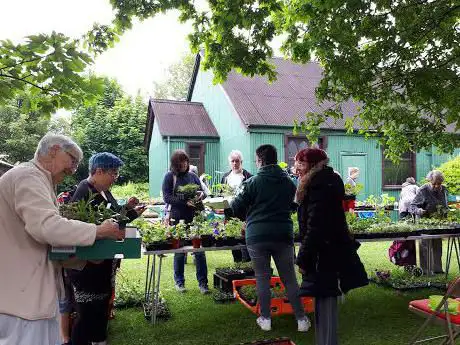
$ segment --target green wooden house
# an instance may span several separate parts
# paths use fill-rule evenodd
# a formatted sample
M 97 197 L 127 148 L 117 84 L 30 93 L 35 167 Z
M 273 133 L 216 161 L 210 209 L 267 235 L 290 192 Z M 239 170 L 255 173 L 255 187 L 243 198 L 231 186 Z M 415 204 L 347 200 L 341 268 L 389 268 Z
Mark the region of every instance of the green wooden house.
M 322 70 L 318 63 L 298 64 L 279 58 L 273 58 L 278 74 L 277 80 L 270 85 L 264 77 L 244 77 L 232 71 L 223 84 L 213 84 L 213 72 L 200 69 L 201 56 L 197 54 L 187 101 L 150 100 L 144 146 L 149 150 L 150 192 L 152 196 L 159 196 L 163 176 L 167 170 L 170 154 L 176 149 L 185 149 L 190 155 L 193 164 L 198 166 L 200 173 L 205 172 L 212 176 L 214 182 L 219 180 L 222 173 L 229 170 L 227 158 L 231 150 L 240 150 L 243 154 L 243 166 L 252 173 L 256 172 L 254 152 L 259 145 L 269 143 L 277 147 L 280 160 L 292 165 L 295 153 L 309 144 L 304 135 L 293 135 L 294 120 L 303 118 L 305 113 L 324 109 L 331 105 L 324 103 L 318 106 L 315 95 L 315 89 L 321 78 Z M 356 105 L 350 101 L 341 105 L 344 119 L 327 121 L 322 128 L 318 145 L 327 151 L 333 168 L 346 178 L 350 167 L 358 167 L 360 171 L 359 183 L 364 184 L 364 189 L 360 194 L 359 198 L 386 193 L 397 196 L 401 183 L 408 177 L 413 175 L 418 181 L 433 167 L 451 158 L 451 155 L 438 154 L 435 149 L 405 154 L 398 165 L 385 158 L 376 139 L 365 140 L 363 136 L 345 134 L 345 119 L 356 113 Z M 460 154 L 457 148 L 455 155 Z

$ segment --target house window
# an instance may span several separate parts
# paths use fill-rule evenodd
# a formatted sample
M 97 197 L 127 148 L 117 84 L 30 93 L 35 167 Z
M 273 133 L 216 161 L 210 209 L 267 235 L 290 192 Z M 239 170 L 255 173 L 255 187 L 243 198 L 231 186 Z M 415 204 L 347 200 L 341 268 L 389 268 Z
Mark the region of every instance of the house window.
M 186 143 L 186 151 L 189 156 L 191 166 L 192 165 L 193 165 L 197 166 L 199 174 L 205 173 L 204 172 L 204 165 L 205 157 L 204 159 L 205 149 L 205 144 L 203 143 L 198 143 L 192 142 L 194 143 Z
M 415 153 L 409 152 L 403 154 L 399 162 L 395 163 L 385 157 L 382 149 L 382 170 L 383 188 L 388 189 L 399 189 L 407 177 L 415 177 Z
M 294 158 L 297 152 L 308 147 L 309 143 L 305 136 L 291 136 L 287 135 L 285 139 L 285 160 L 289 167 L 292 167 L 294 164 Z M 326 150 L 327 142 L 326 137 L 320 137 L 318 140 L 318 146 L 322 149 Z

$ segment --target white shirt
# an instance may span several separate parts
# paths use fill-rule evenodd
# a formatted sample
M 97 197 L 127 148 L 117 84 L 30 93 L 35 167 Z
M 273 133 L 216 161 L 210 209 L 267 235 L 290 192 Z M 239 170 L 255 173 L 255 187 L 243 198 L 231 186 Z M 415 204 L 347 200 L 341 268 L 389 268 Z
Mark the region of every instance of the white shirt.
M 244 176 L 242 172 L 240 173 L 235 173 L 232 171 L 227 177 L 227 184 L 234 189 L 237 189 L 242 183 L 244 179 Z

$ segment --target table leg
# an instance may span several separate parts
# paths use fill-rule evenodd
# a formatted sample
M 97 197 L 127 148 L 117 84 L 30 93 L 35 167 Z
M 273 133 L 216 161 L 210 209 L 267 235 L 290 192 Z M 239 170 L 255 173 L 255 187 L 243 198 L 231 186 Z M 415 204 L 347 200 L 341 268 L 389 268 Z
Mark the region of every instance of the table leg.
M 455 241 L 455 238 L 451 237 L 449 237 L 448 240 L 448 244 L 446 261 L 445 276 L 446 280 L 447 280 L 450 268 L 452 254 L 453 246 L 453 241 Z
M 149 292 L 150 300 L 149 298 L 150 305 L 151 319 L 151 323 L 153 323 L 153 312 L 155 292 L 154 288 L 155 288 L 156 268 L 156 254 L 154 254 L 153 257 L 152 265 L 151 274 L 149 285 Z
M 148 295 L 150 289 L 149 282 L 149 278 L 150 260 L 150 256 L 147 256 L 147 263 L 146 272 L 145 283 L 144 298 L 144 302 L 147 303 L 148 303 L 149 298 Z
M 160 282 L 161 272 L 162 262 L 164 255 L 159 255 L 159 263 L 158 276 L 156 284 L 156 287 L 154 291 L 154 297 L 153 314 L 152 312 L 153 318 L 153 325 L 157 324 L 156 323 L 156 320 L 158 308 L 159 299 L 160 287 Z

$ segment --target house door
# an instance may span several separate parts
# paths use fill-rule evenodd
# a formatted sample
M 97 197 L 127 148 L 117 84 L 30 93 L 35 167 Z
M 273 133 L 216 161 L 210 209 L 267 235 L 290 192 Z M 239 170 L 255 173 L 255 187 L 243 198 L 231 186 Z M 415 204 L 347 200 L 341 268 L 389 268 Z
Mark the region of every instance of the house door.
M 197 166 L 199 175 L 203 174 L 204 173 L 205 159 L 204 154 L 205 156 L 205 143 L 187 143 L 186 146 L 186 151 L 189 156 L 191 166 L 192 165 L 193 165 Z
M 349 153 L 341 152 L 341 173 L 344 183 L 346 183 L 349 173 L 350 168 L 354 168 L 355 167 L 359 169 L 359 175 L 356 182 L 358 184 L 362 184 L 363 188 L 357 196 L 357 200 L 364 200 L 368 196 L 367 191 L 369 187 L 367 181 L 367 172 L 366 165 L 367 157 L 365 153 Z

